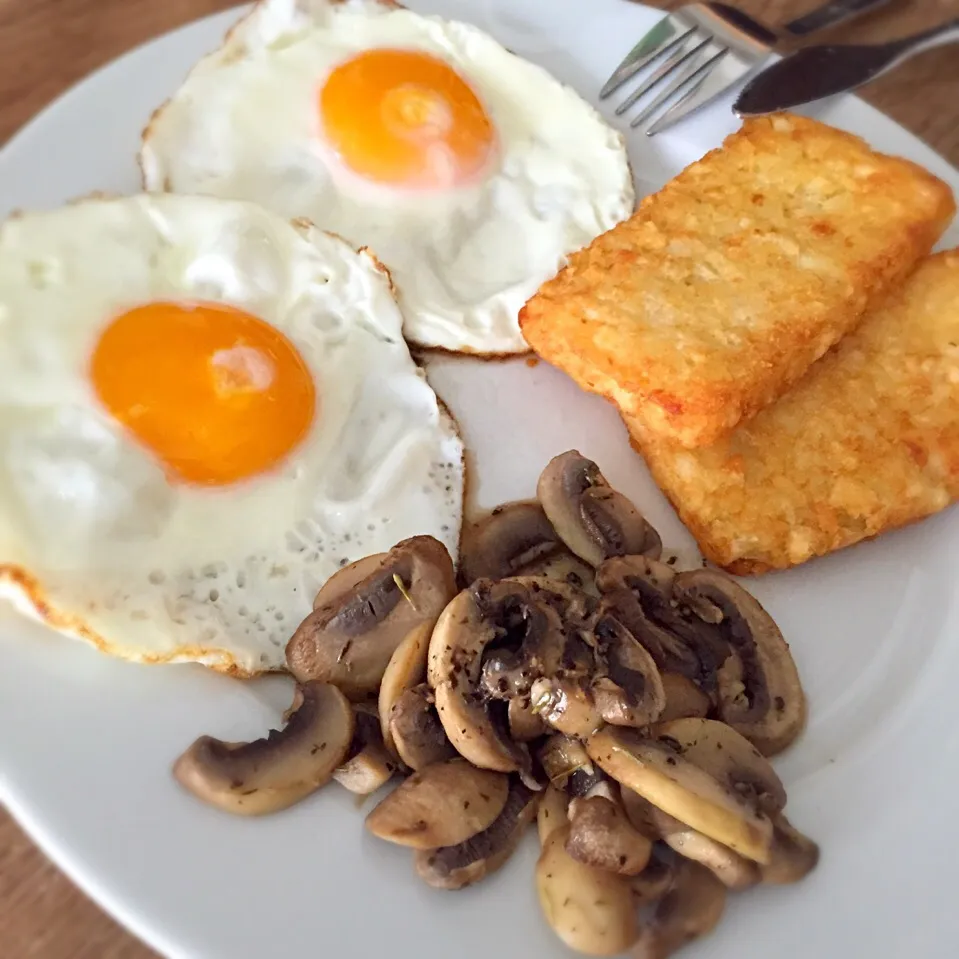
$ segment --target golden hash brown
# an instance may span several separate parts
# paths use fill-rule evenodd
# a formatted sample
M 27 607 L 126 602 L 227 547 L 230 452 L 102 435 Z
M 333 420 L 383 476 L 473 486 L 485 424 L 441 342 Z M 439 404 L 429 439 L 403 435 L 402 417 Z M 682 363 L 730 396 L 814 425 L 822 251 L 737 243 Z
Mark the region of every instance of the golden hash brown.
M 709 444 L 778 397 L 859 321 L 867 306 L 903 280 L 940 237 L 956 209 L 949 187 L 911 162 L 874 153 L 861 139 L 811 120 L 782 114 L 745 121 L 740 131 L 642 203 L 636 215 L 572 256 L 565 270 L 542 287 L 521 313 L 522 331 L 534 351 L 572 376 L 584 388 L 605 395 L 649 430 L 691 447 Z
M 809 371 L 790 393 L 711 447 L 689 451 L 631 426 L 635 445 L 643 453 L 652 473 L 710 560 L 734 572 L 746 574 L 788 567 L 934 514 L 959 497 L 959 250 L 927 258 L 903 287 Z

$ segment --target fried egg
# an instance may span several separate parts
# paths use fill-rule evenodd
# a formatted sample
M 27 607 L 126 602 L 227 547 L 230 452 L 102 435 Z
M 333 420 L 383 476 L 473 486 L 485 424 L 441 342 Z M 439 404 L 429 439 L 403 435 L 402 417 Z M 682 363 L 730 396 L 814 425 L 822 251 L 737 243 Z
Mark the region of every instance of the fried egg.
M 340 567 L 415 534 L 432 534 L 456 554 L 462 513 L 463 453 L 457 430 L 409 354 L 389 276 L 376 259 L 304 221 L 290 222 L 251 203 L 158 194 L 120 199 L 89 199 L 56 211 L 17 216 L 0 226 L 0 592 L 26 612 L 121 657 L 147 662 L 196 661 L 246 675 L 282 666 L 286 641 L 309 610 L 318 587 Z
M 580 97 L 541 68 L 516 57 L 474 26 L 416 14 L 381 0 L 263 0 L 231 32 L 221 49 L 202 60 L 145 129 L 140 159 L 145 189 L 252 199 L 287 217 L 303 216 L 359 245 L 368 245 L 393 273 L 405 317 L 405 337 L 419 346 L 482 354 L 522 353 L 529 350 L 518 327 L 518 311 L 544 280 L 554 275 L 568 255 L 632 214 L 635 194 L 623 139 Z

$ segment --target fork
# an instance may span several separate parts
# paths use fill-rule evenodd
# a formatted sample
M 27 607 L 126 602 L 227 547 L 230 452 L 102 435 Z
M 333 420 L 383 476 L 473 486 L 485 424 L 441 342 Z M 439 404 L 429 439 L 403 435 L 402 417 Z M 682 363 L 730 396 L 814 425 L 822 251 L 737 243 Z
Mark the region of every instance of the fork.
M 682 7 L 662 19 L 631 50 L 603 86 L 599 97 L 604 100 L 647 67 L 656 67 L 616 110 L 616 115 L 622 115 L 656 89 L 661 90 L 632 120 L 630 126 L 636 128 L 653 119 L 645 133 L 653 136 L 712 103 L 732 86 L 749 79 L 765 64 L 781 36 L 738 9 L 719 2 L 701 2 Z M 793 38 L 802 38 L 883 6 L 891 0 L 832 0 L 809 13 L 784 25 L 780 34 Z

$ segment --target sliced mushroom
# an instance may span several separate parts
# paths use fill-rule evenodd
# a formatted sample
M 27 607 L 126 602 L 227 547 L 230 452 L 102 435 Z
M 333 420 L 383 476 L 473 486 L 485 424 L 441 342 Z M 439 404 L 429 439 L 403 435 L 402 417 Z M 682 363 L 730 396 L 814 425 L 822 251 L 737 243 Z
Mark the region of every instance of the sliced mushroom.
M 690 942 L 706 935 L 714 929 L 722 917 L 725 907 L 727 895 L 725 886 L 703 867 L 685 859 L 678 864 L 672 887 L 659 902 L 652 918 L 644 927 L 632 955 L 633 959 L 665 959 Z
M 469 586 L 478 579 L 503 579 L 519 575 L 523 570 L 566 550 L 540 505 L 534 501 L 507 504 L 496 508 L 487 516 L 464 530 L 461 561 L 461 576 L 465 586 Z
M 636 554 L 661 555 L 662 545 L 659 535 L 627 498 L 611 488 L 595 463 L 575 451 L 570 451 L 552 459 L 538 480 L 537 495 L 553 527 L 572 552 L 596 568 L 608 557 Z
M 343 787 L 357 795 L 368 796 L 387 783 L 396 770 L 396 763 L 386 749 L 383 743 L 377 715 L 358 707 L 355 710 L 355 731 L 346 761 L 334 771 L 333 778 Z
M 738 890 L 749 888 L 759 882 L 761 867 L 718 842 L 695 830 L 650 804 L 650 817 L 663 841 L 678 854 L 705 867 L 728 888 Z
M 563 942 L 573 950 L 590 956 L 615 956 L 629 949 L 637 940 L 639 933 L 632 889 L 629 880 L 614 873 L 587 865 L 570 856 L 566 848 L 571 827 L 565 826 L 552 832 L 545 841 L 536 869 L 536 884 L 541 907 L 548 923 Z
M 677 574 L 674 586 L 674 597 L 694 612 L 703 622 L 714 622 L 736 657 L 722 669 L 718 690 L 720 718 L 736 729 L 768 756 L 778 754 L 797 738 L 805 725 L 807 709 L 806 700 L 790 650 L 775 622 L 757 600 L 728 576 L 711 568 Z
M 773 884 L 788 884 L 798 882 L 811 872 L 818 864 L 820 853 L 818 845 L 793 827 L 784 815 L 780 814 L 773 818 L 774 832 L 770 862 L 761 867 L 761 877 L 763 882 Z
M 376 563 L 371 572 L 356 583 L 356 571 L 340 576 L 339 583 L 343 588 L 321 590 L 321 596 L 329 597 L 303 621 L 287 645 L 286 656 L 290 670 L 300 681 L 315 680 L 336 684 L 352 699 L 364 699 L 377 691 L 393 652 L 415 630 L 432 627 L 440 613 L 455 593 L 455 580 L 452 562 L 445 547 L 432 537 L 418 536 L 400 543 Z M 371 565 L 367 559 L 360 561 L 365 572 Z
M 314 599 L 313 608 L 316 609 L 332 601 L 337 600 L 348 594 L 365 579 L 372 574 L 380 570 L 389 557 L 389 553 L 381 552 L 364 557 L 336 571 L 319 590 Z
M 569 798 L 566 793 L 550 785 L 543 793 L 538 806 L 537 819 L 538 833 L 541 845 L 552 832 L 567 825 L 568 821 L 567 811 L 569 804 Z
M 705 717 L 710 711 L 712 704 L 710 699 L 698 686 L 685 676 L 678 673 L 662 672 L 661 676 L 666 702 L 660 721 L 669 721 L 675 719 L 694 717 Z
M 536 816 L 538 795 L 516 779 L 510 784 L 508 797 L 500 815 L 486 830 L 455 846 L 418 851 L 415 856 L 415 865 L 418 875 L 429 885 L 436 888 L 454 890 L 473 884 L 498 870 L 514 852 L 527 828 Z
M 543 744 L 537 753 L 537 757 L 551 785 L 563 791 L 568 791 L 568 783 L 572 775 L 579 771 L 584 771 L 591 775 L 595 770 L 581 741 L 565 735 L 557 733 L 550 736 Z
M 675 852 L 706 867 L 729 888 L 740 889 L 747 888 L 759 881 L 759 867 L 753 862 L 739 855 L 727 847 L 707 837 L 659 809 L 647 800 L 630 790 L 622 789 L 623 806 L 632 824 L 647 837 L 662 841 Z
M 521 577 L 535 577 L 547 580 L 552 583 L 578 590 L 594 599 L 598 599 L 599 592 L 595 584 L 595 569 L 565 549 L 563 551 L 546 557 L 525 567 L 521 572 Z
M 552 728 L 569 736 L 586 739 L 604 724 L 603 716 L 590 688 L 574 680 L 553 678 L 537 680 L 532 687 L 531 700 L 538 715 Z
M 566 845 L 566 852 L 575 859 L 588 865 L 626 876 L 635 876 L 644 870 L 650 859 L 652 842 L 632 826 L 622 807 L 616 800 L 597 795 L 591 797 L 572 800 L 568 813 L 570 830 Z
M 601 609 L 617 617 L 648 650 L 661 671 L 677 673 L 691 680 L 707 693 L 712 694 L 717 683 L 717 672 L 728 657 L 730 648 L 717 624 L 702 619 L 678 603 L 674 594 L 678 575 L 672 567 L 645 556 L 627 556 L 610 559 L 597 570 L 596 582 L 604 598 Z
M 650 860 L 646 868 L 639 874 L 631 879 L 631 886 L 634 897 L 642 907 L 659 902 L 672 888 L 677 878 L 679 858 L 664 843 L 658 841 L 653 844 Z
M 501 814 L 507 801 L 509 782 L 506 776 L 477 768 L 460 759 L 430 766 L 412 775 L 376 806 L 367 816 L 366 827 L 372 834 L 387 841 L 417 849 L 432 849 L 436 847 L 456 845 L 486 830 Z
M 549 733 L 549 729 L 533 708 L 529 697 L 511 699 L 508 704 L 508 712 L 507 716 L 510 736 L 515 742 L 526 743 L 534 741 Z
M 297 688 L 285 728 L 250 743 L 223 742 L 208 736 L 201 737 L 176 761 L 173 771 L 177 780 L 198 798 L 225 811 L 241 815 L 258 815 L 285 809 L 327 783 L 346 757 L 354 734 L 354 714 L 349 702 L 336 687 L 320 683 L 306 683 Z
M 591 759 L 607 773 L 626 787 L 633 790 L 667 813 L 748 858 L 761 863 L 769 862 L 772 835 L 772 823 L 737 793 L 660 741 L 644 740 L 633 730 L 607 726 L 589 739 L 587 749 Z
M 705 771 L 763 813 L 772 816 L 784 808 L 787 799 L 784 785 L 766 758 L 744 737 L 731 727 L 719 721 L 697 718 L 688 718 L 657 724 L 653 730 L 654 737 Z
M 455 758 L 458 754 L 448 738 L 437 713 L 433 692 L 427 684 L 422 684 L 402 693 L 392 707 L 389 724 L 390 735 L 397 754 L 405 765 L 415 771 L 435 763 L 443 762 Z
M 528 770 L 529 758 L 526 748 L 510 740 L 507 732 L 506 703 L 491 702 L 495 697 L 528 696 L 537 675 L 555 668 L 566 641 L 558 614 L 525 585 L 511 580 L 480 580 L 458 595 L 445 609 L 434 629 L 429 650 L 428 677 L 435 693 L 440 720 L 451 742 L 465 759 L 482 768 L 505 772 Z M 496 648 L 484 662 L 484 655 L 495 643 Z
M 427 657 L 433 624 L 425 623 L 410 632 L 393 653 L 383 675 L 378 694 L 378 711 L 383 742 L 390 752 L 396 754 L 396 748 L 390 728 L 390 720 L 395 704 L 404 692 L 422 683 L 426 676 Z
M 629 788 L 622 786 L 620 792 L 621 803 L 632 826 L 652 841 L 661 839 L 660 831 L 654 820 L 653 812 L 656 808 L 653 804 Z
M 600 617 L 592 633 L 603 660 L 606 675 L 593 681 L 592 690 L 600 714 L 605 721 L 614 725 L 637 727 L 645 726 L 657 720 L 665 707 L 665 693 L 659 671 L 651 656 L 626 627 L 616 618 L 607 614 Z

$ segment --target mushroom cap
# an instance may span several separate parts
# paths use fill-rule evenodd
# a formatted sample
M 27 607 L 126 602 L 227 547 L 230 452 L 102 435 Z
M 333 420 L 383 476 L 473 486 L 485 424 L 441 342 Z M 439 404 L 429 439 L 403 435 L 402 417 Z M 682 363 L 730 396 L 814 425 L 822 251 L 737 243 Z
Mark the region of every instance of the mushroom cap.
M 536 816 L 539 795 L 514 778 L 510 783 L 508 797 L 500 814 L 487 829 L 458 845 L 416 852 L 415 867 L 418 874 L 427 884 L 436 888 L 454 890 L 470 885 L 497 871 L 509 858 L 517 847 L 525 831 Z
M 397 764 L 385 747 L 382 739 L 377 715 L 360 706 L 354 708 L 355 730 L 346 761 L 333 772 L 333 779 L 349 791 L 360 796 L 371 795 L 388 782 L 396 771 Z
M 706 935 L 714 929 L 722 917 L 727 899 L 726 887 L 710 872 L 698 864 L 688 860 L 680 860 L 676 868 L 672 887 L 658 903 L 652 918 L 643 928 L 641 936 L 632 953 L 633 959 L 665 959 L 690 942 Z
M 668 743 L 678 754 L 707 772 L 718 781 L 752 803 L 756 809 L 768 815 L 774 815 L 783 809 L 787 800 L 785 787 L 778 775 L 763 754 L 737 731 L 723 722 L 699 718 L 685 718 L 655 725 L 652 733 L 657 740 Z
M 530 587 L 512 580 L 499 581 L 479 580 L 449 603 L 435 627 L 429 647 L 428 677 L 435 693 L 440 720 L 456 750 L 476 766 L 507 773 L 528 768 L 529 754 L 507 736 L 506 705 L 497 714 L 490 699 L 493 695 L 507 697 L 523 693 L 523 686 L 540 672 L 550 670 L 566 644 L 561 621 L 551 606 L 538 598 Z M 504 644 L 498 653 L 498 673 L 484 665 L 484 655 L 493 644 Z M 509 649 L 519 645 L 519 653 Z
M 736 658 L 720 672 L 718 693 L 720 717 L 748 739 L 768 757 L 779 753 L 796 739 L 804 727 L 807 714 L 806 698 L 789 647 L 773 619 L 755 598 L 727 575 L 711 569 L 702 569 L 677 574 L 673 593 L 679 601 L 686 604 L 704 621 L 711 620 L 716 623 Z
M 332 579 L 319 594 L 325 600 L 300 625 L 287 645 L 286 656 L 290 671 L 300 680 L 316 680 L 334 683 L 353 699 L 364 699 L 377 691 L 393 652 L 413 631 L 422 628 L 430 629 L 455 592 L 455 579 L 452 561 L 444 545 L 430 536 L 418 536 L 400 543 L 373 564 L 368 557 L 357 564 L 366 575 L 359 580 L 355 569 L 341 571 L 335 584 Z
M 457 845 L 486 830 L 501 814 L 507 801 L 509 781 L 505 775 L 479 769 L 459 758 L 448 762 L 429 766 L 409 777 L 375 807 L 366 818 L 366 828 L 378 838 L 415 849 L 428 849 Z
M 644 740 L 633 730 L 607 726 L 589 739 L 587 749 L 594 762 L 625 787 L 633 790 L 664 811 L 690 826 L 752 860 L 762 863 L 769 861 L 773 827 L 769 820 L 738 794 L 705 771 L 672 750 L 664 742 Z
M 393 705 L 389 722 L 391 740 L 400 759 L 410 769 L 419 770 L 429 765 L 455 758 L 458 754 L 446 735 L 436 710 L 433 692 L 427 684 L 421 684 L 402 693 Z
M 639 875 L 650 861 L 652 841 L 633 827 L 621 805 L 614 799 L 596 795 L 590 797 L 574 799 L 570 804 L 568 814 L 570 829 L 566 845 L 566 852 L 575 859 L 588 865 L 626 876 Z
M 599 566 L 608 557 L 644 553 L 657 556 L 661 555 L 662 545 L 659 535 L 630 501 L 611 487 L 595 463 L 573 450 L 556 457 L 549 463 L 539 478 L 537 489 L 538 498 L 554 529 L 572 552 L 594 567 Z
M 473 523 L 464 530 L 461 553 L 460 572 L 463 583 L 468 586 L 478 579 L 500 579 L 509 578 L 555 554 L 565 552 L 565 547 L 537 501 L 511 503 L 498 507 L 485 517 Z
M 286 726 L 281 731 L 271 731 L 267 737 L 247 743 L 224 742 L 208 736 L 199 737 L 176 761 L 173 771 L 178 782 L 200 799 L 223 810 L 240 815 L 260 815 L 284 809 L 324 785 L 346 758 L 354 735 L 355 723 L 353 710 L 344 695 L 334 686 L 312 682 L 298 686 Z
M 545 841 L 536 868 L 536 885 L 541 908 L 548 923 L 564 944 L 576 951 L 590 956 L 616 956 L 630 949 L 640 935 L 630 880 L 611 872 L 585 864 L 572 857 L 567 850 L 571 826 L 567 825 L 550 832 Z

